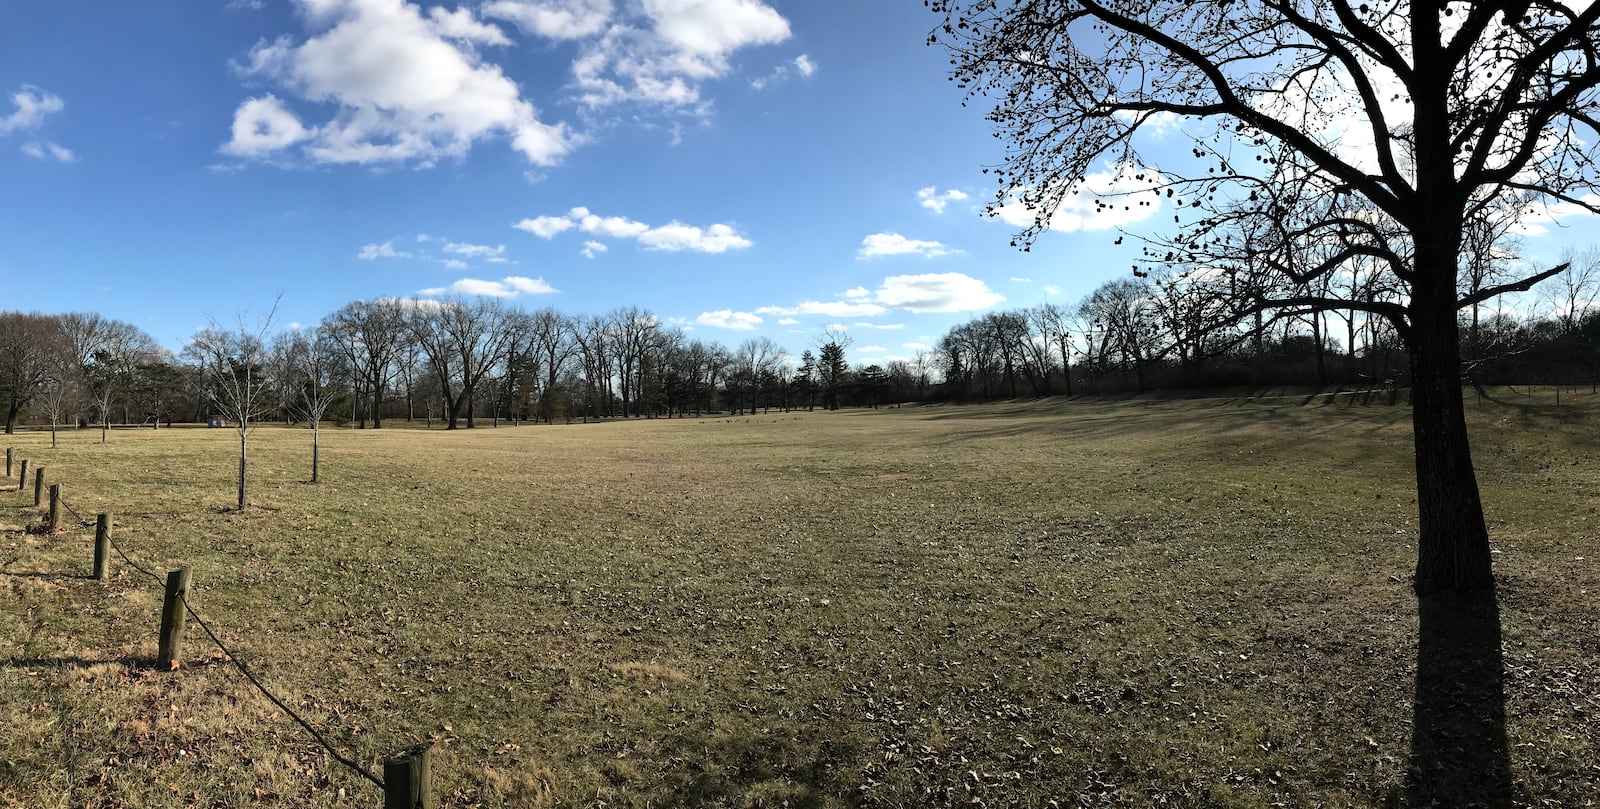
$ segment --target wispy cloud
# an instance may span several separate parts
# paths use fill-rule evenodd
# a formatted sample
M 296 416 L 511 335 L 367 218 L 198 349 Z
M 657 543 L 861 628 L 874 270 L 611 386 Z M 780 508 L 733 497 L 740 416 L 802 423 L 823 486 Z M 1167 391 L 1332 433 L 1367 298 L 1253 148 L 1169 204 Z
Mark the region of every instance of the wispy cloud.
M 36 159 L 47 160 L 53 160 L 63 163 L 72 163 L 76 161 L 76 156 L 74 152 L 53 142 L 29 142 L 21 147 L 24 154 Z
M 362 260 L 373 260 L 387 258 L 413 258 L 412 253 L 395 249 L 392 240 L 381 243 L 372 243 L 363 246 L 356 257 Z

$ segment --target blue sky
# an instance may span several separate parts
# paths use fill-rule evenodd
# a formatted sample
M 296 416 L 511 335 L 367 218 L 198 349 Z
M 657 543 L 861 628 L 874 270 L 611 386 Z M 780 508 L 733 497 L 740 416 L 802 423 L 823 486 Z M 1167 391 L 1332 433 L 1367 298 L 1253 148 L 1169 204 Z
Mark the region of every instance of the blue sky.
M 764 333 L 797 353 L 829 324 L 850 329 L 853 361 L 905 357 L 981 311 L 1076 299 L 1129 269 L 1129 248 L 1113 248 L 1115 222 L 1065 214 L 1028 254 L 1009 246 L 1016 225 L 981 215 L 995 188 L 980 168 L 1003 157 L 977 102 L 964 108 L 942 49 L 924 44 L 935 19 L 920 2 L 753 0 L 503 0 L 444 7 L 391 0 L 159 0 L 150 3 L 14 4 L 0 37 L 0 310 L 92 310 L 137 324 L 173 350 L 211 317 L 226 324 L 281 297 L 279 322 L 311 324 L 352 299 L 493 292 L 529 309 L 549 305 L 577 315 L 637 304 L 701 337 L 730 344 Z

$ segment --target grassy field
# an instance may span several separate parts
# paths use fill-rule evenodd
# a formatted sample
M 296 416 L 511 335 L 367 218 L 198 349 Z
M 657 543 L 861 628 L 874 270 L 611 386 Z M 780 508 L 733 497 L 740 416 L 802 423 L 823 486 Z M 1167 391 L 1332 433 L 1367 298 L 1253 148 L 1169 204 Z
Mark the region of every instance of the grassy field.
M 3 439 L 62 485 L 78 513 L 115 512 L 122 549 L 156 571 L 192 566 L 194 606 L 268 685 L 350 755 L 369 766 L 419 740 L 436 739 L 434 782 L 443 806 L 1337 806 L 1393 804 L 1404 797 L 1418 622 L 1408 583 L 1416 535 L 1408 410 L 1285 399 L 1010 404 L 427 432 L 408 428 L 324 433 L 322 483 L 309 486 L 309 432 L 264 426 L 254 436 L 252 510 L 233 513 L 234 433 L 200 429 L 65 433 L 57 450 L 38 432 Z M 109 582 L 89 580 L 92 528 L 45 536 L 22 530 L 38 514 L 13 482 L 0 486 L 0 805 L 37 807 L 377 805 L 378 790 L 336 762 L 252 687 L 191 627 L 181 672 L 152 671 L 161 590 L 117 559 Z M 1600 396 L 1499 391 L 1468 406 L 1502 587 L 1509 741 L 1519 804 L 1584 807 L 1600 792 L 1600 429 Z

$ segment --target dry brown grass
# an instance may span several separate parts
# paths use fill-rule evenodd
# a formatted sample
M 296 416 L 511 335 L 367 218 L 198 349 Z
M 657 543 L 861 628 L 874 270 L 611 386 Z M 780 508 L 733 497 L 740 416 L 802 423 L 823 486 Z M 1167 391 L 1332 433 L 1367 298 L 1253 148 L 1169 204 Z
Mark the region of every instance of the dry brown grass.
M 445 431 L 338 431 L 324 436 L 324 484 L 307 485 L 309 434 L 270 426 L 257 432 L 251 511 L 231 513 L 232 433 L 199 429 L 66 434 L 59 450 L 34 433 L 9 442 L 60 482 L 78 512 L 115 511 L 122 548 L 155 571 L 192 566 L 195 604 L 270 687 L 368 766 L 420 739 L 437 739 L 436 788 L 447 806 L 894 805 L 1375 805 L 1399 799 L 1407 761 L 1416 618 L 1406 579 L 1416 551 L 1406 410 L 1284 401 L 1063 402 Z M 191 629 L 182 672 L 151 672 L 160 591 L 117 559 L 111 582 L 89 581 L 90 529 L 47 538 L 20 532 L 33 517 L 30 497 L 0 491 L 0 580 L 9 608 L 0 612 L 0 806 L 341 806 L 378 797 L 251 688 Z M 1519 802 L 1579 806 L 1600 788 L 1594 721 L 1600 702 L 1596 504 L 1600 505 L 1596 396 L 1528 400 L 1508 393 L 1470 408 L 1503 589 L 1510 732 Z

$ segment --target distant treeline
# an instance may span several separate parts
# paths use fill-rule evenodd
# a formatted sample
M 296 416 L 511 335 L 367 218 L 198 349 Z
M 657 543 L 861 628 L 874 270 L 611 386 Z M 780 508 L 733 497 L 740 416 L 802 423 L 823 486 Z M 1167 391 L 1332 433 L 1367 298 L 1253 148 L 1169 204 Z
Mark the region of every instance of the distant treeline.
M 316 402 L 319 417 L 376 428 L 393 418 L 472 428 L 480 420 L 547 421 L 625 417 L 670 417 L 704 413 L 876 406 L 891 402 L 952 401 L 1269 385 L 1358 388 L 1406 386 L 1407 354 L 1390 325 L 1352 312 L 1263 312 L 1243 322 L 1204 323 L 1170 288 L 1139 278 L 1108 282 L 1074 306 L 1053 304 L 989 313 L 953 328 L 932 347 L 908 359 L 849 365 L 847 334 L 827 330 L 796 356 L 767 337 L 748 338 L 734 347 L 692 337 L 637 306 L 577 317 L 549 308 L 528 312 L 494 299 L 353 301 L 309 328 L 273 330 L 269 319 L 254 328 L 205 328 L 176 356 L 134 325 L 93 314 L 0 313 L 0 399 L 8 434 L 20 421 L 56 425 L 200 422 L 231 410 L 218 403 L 237 399 L 241 382 L 261 404 L 251 418 L 305 421 L 307 402 Z M 1600 308 L 1594 305 L 1600 272 L 1565 279 L 1542 313 L 1526 316 L 1472 309 L 1462 312 L 1463 380 L 1472 384 L 1600 384 Z
M 620 308 L 602 315 L 574 316 L 548 308 L 527 312 L 495 299 L 441 300 L 381 299 L 349 303 L 312 327 L 274 330 L 271 323 L 200 329 L 181 353 L 174 355 L 137 327 L 92 313 L 0 313 L 0 398 L 8 434 L 21 422 L 57 425 L 160 424 L 228 416 L 249 400 L 251 419 L 305 420 L 314 401 L 320 417 L 376 428 L 393 418 L 470 427 L 485 419 L 550 421 L 634 416 L 669 417 L 697 413 L 782 408 L 831 408 L 873 401 L 879 389 L 887 390 L 886 373 L 876 365 L 852 370 L 845 361 L 846 335 L 826 331 L 796 358 L 767 337 L 750 338 L 733 347 L 694 338 L 639 307 Z
M 1390 323 L 1349 311 L 1263 312 L 1242 321 L 1208 322 L 1177 297 L 1180 291 L 1138 278 L 1108 282 L 1075 306 L 1048 304 L 1022 310 L 991 312 L 952 329 L 937 342 L 931 360 L 938 383 L 923 394 L 914 386 L 892 392 L 893 396 L 969 401 L 1052 395 L 1135 393 L 1153 390 L 1286 385 L 1320 389 L 1408 386 L 1408 354 Z M 1476 385 L 1521 384 L 1600 385 L 1600 274 L 1580 267 L 1546 293 L 1544 312 L 1523 316 L 1474 308 L 1462 310 L 1460 325 L 1464 383 Z

